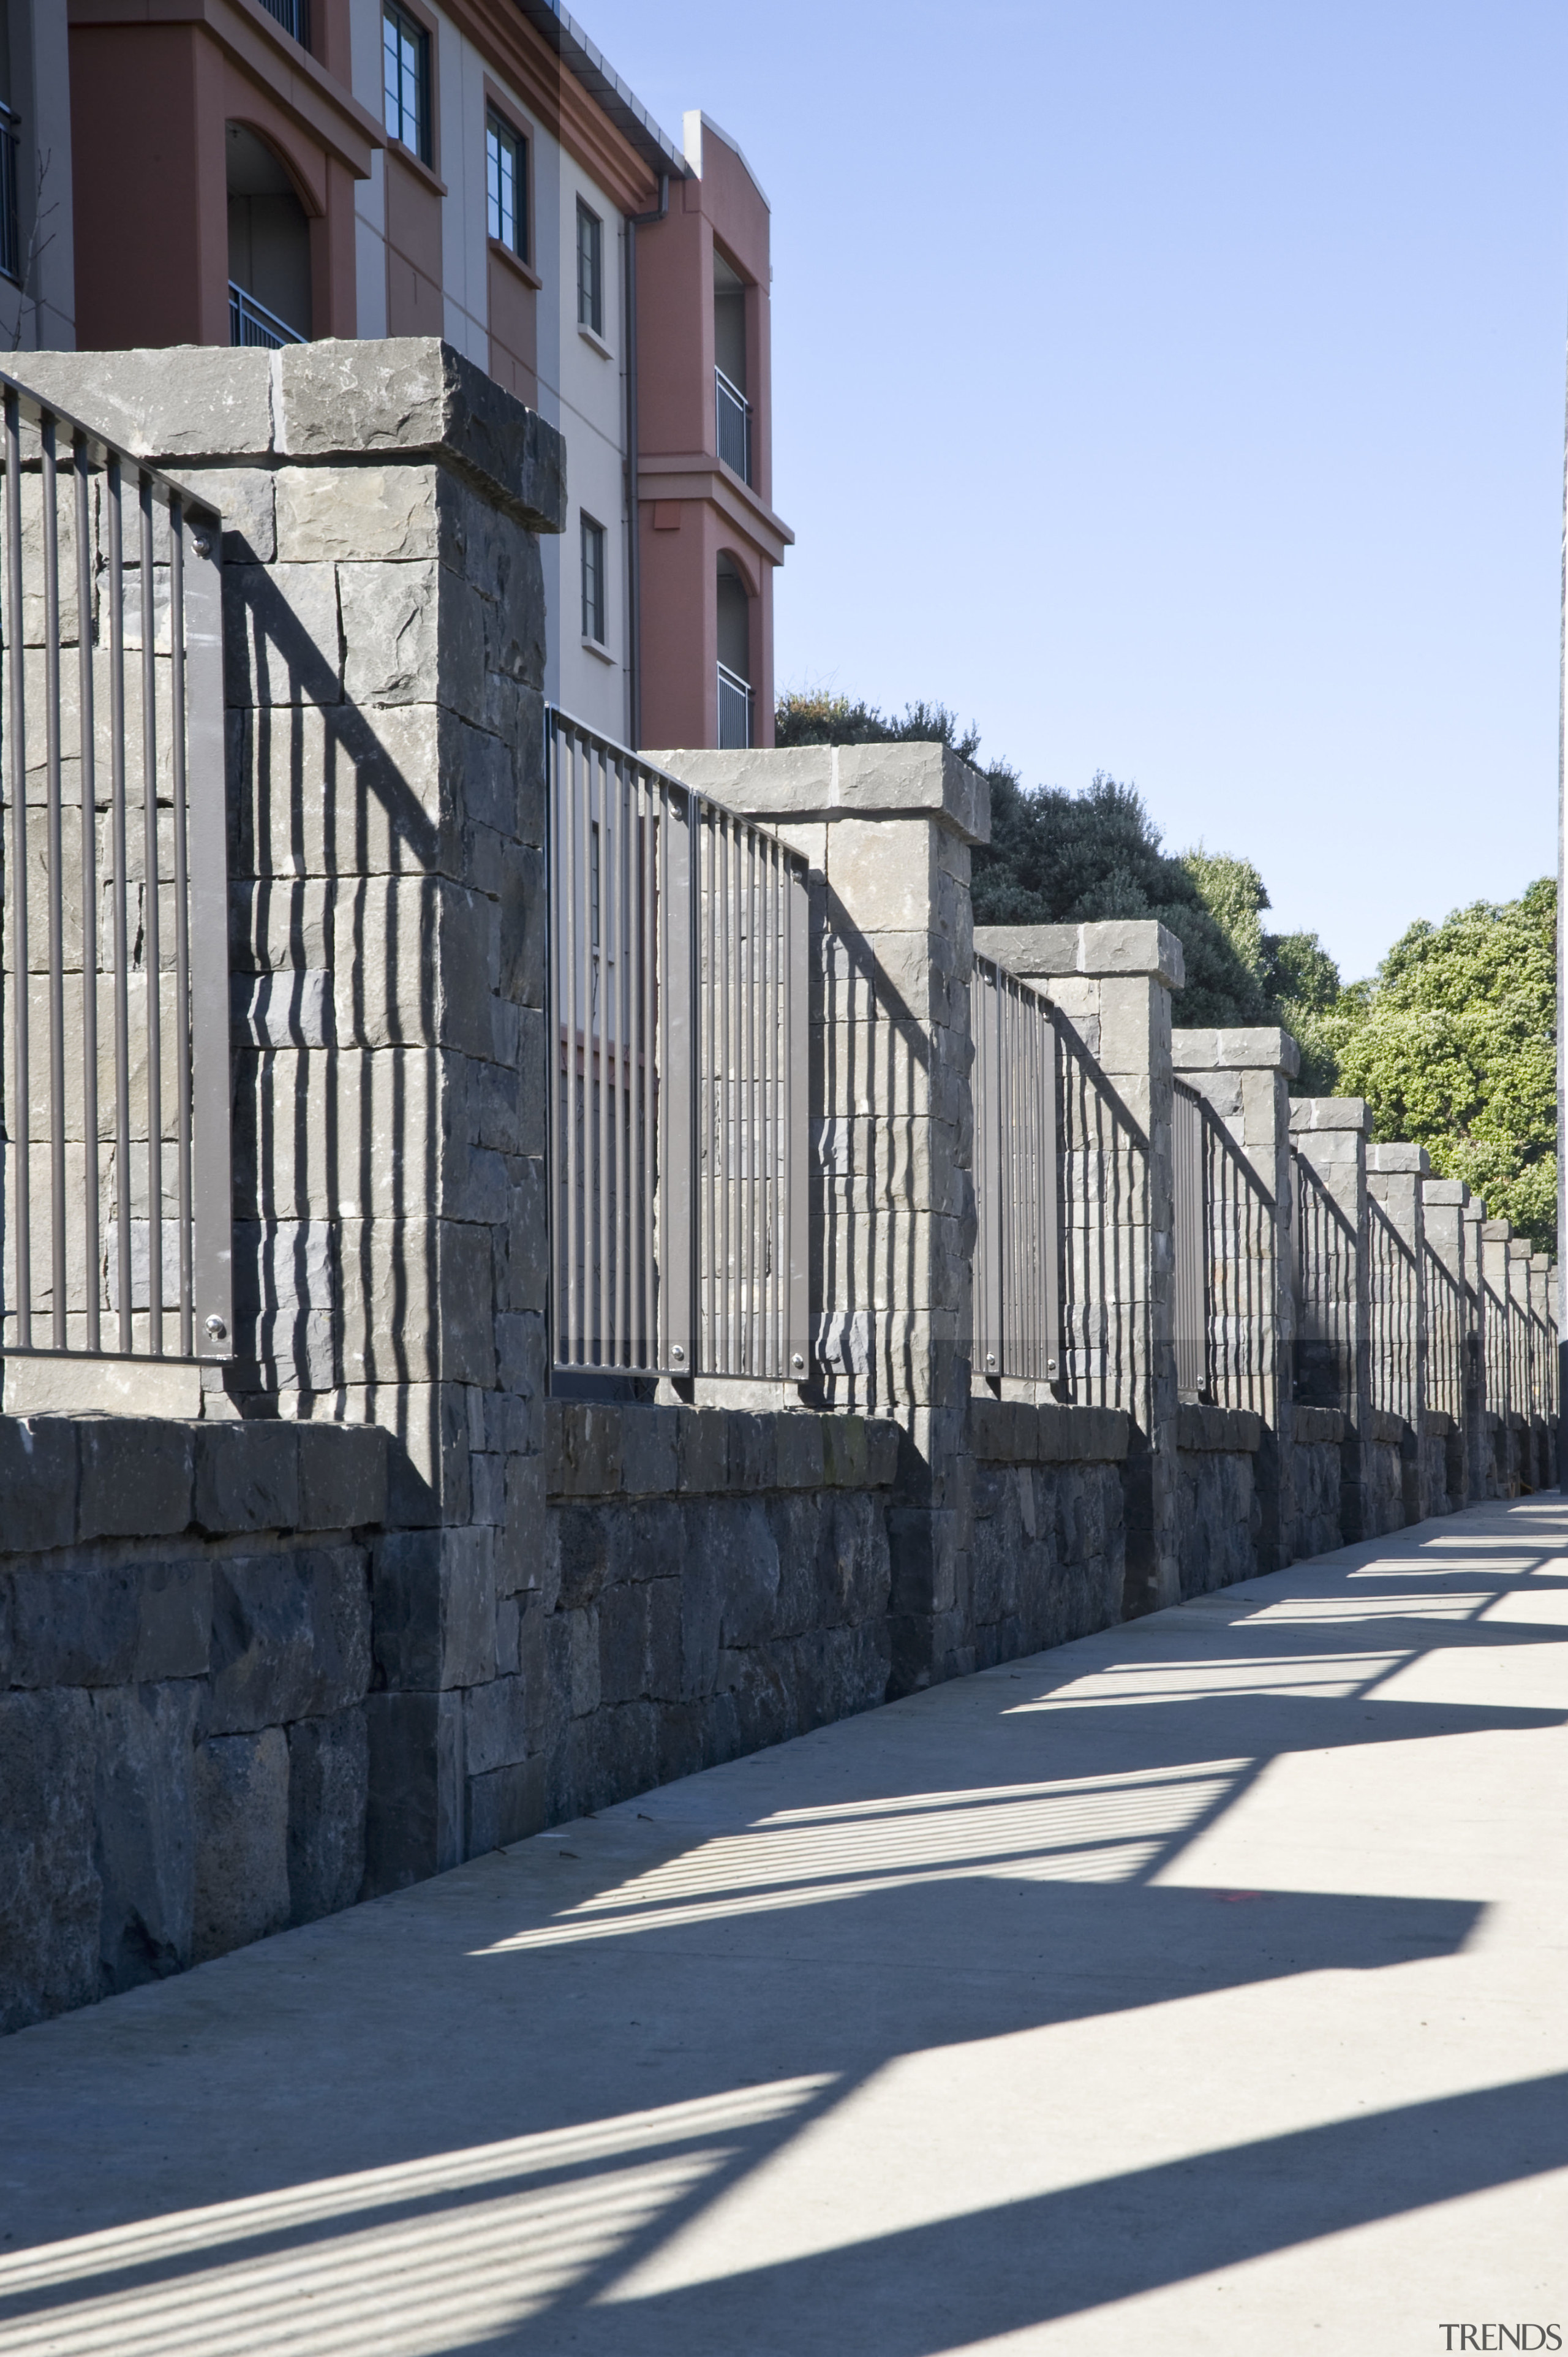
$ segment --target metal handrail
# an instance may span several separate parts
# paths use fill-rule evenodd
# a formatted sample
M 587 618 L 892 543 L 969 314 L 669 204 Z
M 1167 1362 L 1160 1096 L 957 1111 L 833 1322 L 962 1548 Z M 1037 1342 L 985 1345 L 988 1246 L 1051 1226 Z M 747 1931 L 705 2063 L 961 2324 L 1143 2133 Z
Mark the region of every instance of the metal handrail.
M 231 347 L 274 349 L 302 342 L 309 339 L 276 316 L 234 282 L 229 282 Z
M 716 444 L 719 458 L 749 485 L 752 479 L 752 407 L 746 394 L 715 364 Z
M 776 839 L 582 724 L 553 709 L 547 714 L 549 920 L 551 1316 L 553 1365 L 565 1370 L 803 1381 L 808 1371 L 808 866 Z
M 231 1344 L 227 863 L 220 519 L 171 480 L 12 379 L 1 377 L 5 472 L 0 639 L 4 646 L 4 776 L 11 840 L 0 917 L 0 965 L 9 1001 L 5 1052 L 5 1256 L 0 1262 L 0 1349 L 137 1357 L 228 1357 Z M 68 775 L 81 815 L 77 844 L 65 835 Z M 29 893 L 41 886 L 47 918 L 41 940 L 30 922 Z M 140 813 L 140 880 L 132 871 L 130 823 Z M 126 502 L 135 513 L 134 554 L 126 552 Z M 81 1059 L 67 1085 L 69 1049 Z
M 19 284 L 21 275 L 21 245 L 17 178 L 18 119 L 11 108 L 0 101 L 0 273 Z
M 747 749 L 752 745 L 755 705 L 754 688 L 745 678 L 720 661 L 716 664 L 718 711 L 718 745 L 721 749 Z

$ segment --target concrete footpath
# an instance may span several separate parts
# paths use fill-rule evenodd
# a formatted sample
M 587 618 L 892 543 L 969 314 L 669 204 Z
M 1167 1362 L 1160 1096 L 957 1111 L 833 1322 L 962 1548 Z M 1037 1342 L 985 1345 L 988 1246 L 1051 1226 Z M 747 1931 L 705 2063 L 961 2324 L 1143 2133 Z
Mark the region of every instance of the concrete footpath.
M 890 1706 L 567 1826 L 424 1885 L 0 2043 L 0 2350 L 142 2357 L 422 2357 L 471 2351 L 636 2357 L 936 2357 L 936 2352 L 1412 2352 L 1559 2345 L 1568 2307 L 1568 1501 L 1541 1498 L 1427 1524 Z

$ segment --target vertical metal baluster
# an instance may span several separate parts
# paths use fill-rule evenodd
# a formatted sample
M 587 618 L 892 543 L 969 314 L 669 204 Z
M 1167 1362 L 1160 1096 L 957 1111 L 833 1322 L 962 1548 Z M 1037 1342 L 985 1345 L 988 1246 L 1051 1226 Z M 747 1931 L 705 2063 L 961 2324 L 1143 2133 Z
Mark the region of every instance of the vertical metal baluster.
M 162 1069 L 158 840 L 157 834 L 156 670 L 156 597 L 154 576 L 152 482 L 144 470 L 139 479 L 143 728 L 143 788 L 145 871 L 144 938 L 146 992 L 149 1349 L 155 1357 L 163 1355 L 162 1180 Z
M 29 1017 L 29 954 L 27 916 L 26 736 L 20 441 L 18 395 L 9 389 L 5 394 L 6 580 L 5 604 L 7 710 L 6 714 L 12 813 L 12 870 L 6 949 L 11 960 L 13 992 L 13 1032 L 10 1083 L 14 1111 L 14 1225 L 16 1237 L 16 1347 L 32 1348 L 31 1176 Z
M 179 1351 L 188 1358 L 194 1351 L 193 1237 L 191 1168 L 192 1059 L 188 911 L 187 735 L 185 644 L 184 549 L 186 521 L 182 502 L 171 496 L 168 505 L 170 541 L 170 718 L 173 806 L 177 1103 L 177 1175 L 179 1265 Z
M 77 566 L 80 803 L 81 847 L 81 921 L 85 1318 L 86 1350 L 94 1353 L 101 1348 L 97 1032 L 97 902 L 94 713 L 92 662 L 91 518 L 88 445 L 80 434 L 73 442 L 74 506 Z
M 628 1070 L 628 1028 L 626 1012 L 625 893 L 628 862 L 624 764 L 606 759 L 607 805 L 613 800 L 614 825 L 610 871 L 611 913 L 608 956 L 613 980 L 611 997 L 614 1022 L 613 1164 L 615 1195 L 612 1206 L 612 1248 L 613 1254 L 611 1309 L 615 1341 L 613 1365 L 626 1364 L 628 1247 L 625 1226 L 630 1201 L 626 1127 L 629 1084 Z
M 702 1338 L 703 1365 L 705 1372 L 716 1371 L 720 1362 L 718 1334 L 720 1217 L 718 1190 L 723 1079 L 720 1060 L 717 986 L 719 876 L 718 842 L 722 815 L 715 808 L 703 805 L 702 844 L 703 883 L 701 908 L 704 1030 L 701 1039 L 695 1085 L 702 1091 L 703 1213 L 706 1246 L 703 1261 L 705 1325 Z
M 737 1107 L 737 1337 L 736 1372 L 756 1375 L 751 1328 L 756 1264 L 753 1250 L 753 1223 L 756 1173 L 752 1130 L 755 1044 L 753 1031 L 756 1000 L 756 941 L 751 893 L 755 837 L 752 830 L 736 828 L 736 964 L 739 1090 Z
M 611 1362 L 613 1327 L 611 1205 L 614 1181 L 609 1074 L 610 1061 L 610 997 L 609 929 L 606 902 L 613 898 L 614 854 L 609 836 L 608 759 L 602 751 L 596 751 L 593 767 L 598 830 L 597 896 L 597 1089 L 596 1098 L 596 1167 L 597 1177 L 598 1282 L 597 1286 L 598 1343 L 596 1363 L 602 1367 Z
M 67 1298 L 64 986 L 60 705 L 60 683 L 57 447 L 55 418 L 46 411 L 40 418 L 41 466 L 41 526 L 44 591 L 44 688 L 46 748 L 50 1120 L 50 1168 L 52 1342 L 57 1351 L 67 1348 Z
M 642 1170 L 641 1225 L 643 1239 L 641 1314 L 644 1346 L 642 1364 L 650 1369 L 658 1366 L 655 1204 L 658 1080 L 656 1023 L 660 984 L 656 956 L 659 900 L 657 855 L 663 833 L 658 785 L 644 773 L 641 791 L 642 825 L 642 884 L 640 909 L 642 1071 L 640 1108 L 640 1149 Z
M 760 1274 L 759 1330 L 762 1374 L 784 1379 L 788 1372 L 779 1346 L 776 1316 L 777 1231 L 773 1079 L 777 1062 L 778 989 L 778 959 L 773 920 L 779 846 L 776 839 L 765 837 L 759 880 L 759 901 L 763 981 L 759 1118 L 762 1192 L 760 1220 L 763 1254 Z
M 116 1096 L 117 1306 L 120 1351 L 128 1354 L 134 1347 L 133 1314 L 130 1159 L 127 893 L 127 824 L 125 764 L 124 553 L 124 489 L 120 460 L 112 455 L 106 475 L 110 539 L 110 672 Z
M 810 904 L 806 864 L 791 862 L 786 876 L 784 949 L 789 1093 L 784 1133 L 781 1218 L 789 1279 L 786 1355 L 800 1354 L 801 1378 L 809 1372 L 811 1354 L 809 1139 L 811 1036 L 810 1020 Z
M 564 962 L 567 1023 L 564 1039 L 566 1171 L 564 1300 L 567 1317 L 559 1349 L 560 1360 L 568 1364 L 579 1363 L 579 1323 L 578 1254 L 583 1234 L 579 1208 L 582 1150 L 579 1146 L 577 1066 L 580 1012 L 579 964 L 585 950 L 578 915 L 577 852 L 578 746 L 559 725 L 554 736 L 555 798 L 558 840 L 561 846 L 563 920 L 558 928 L 559 955 Z M 583 1147 L 586 1145 L 585 1107 Z
M 735 1372 L 736 1247 L 733 1198 L 735 1178 L 736 1054 L 734 1011 L 735 972 L 738 947 L 732 935 L 731 872 L 735 851 L 735 822 L 726 813 L 720 820 L 723 954 L 721 962 L 723 1018 L 723 1049 L 721 1069 L 724 1076 L 723 1154 L 722 1354 L 722 1372 Z

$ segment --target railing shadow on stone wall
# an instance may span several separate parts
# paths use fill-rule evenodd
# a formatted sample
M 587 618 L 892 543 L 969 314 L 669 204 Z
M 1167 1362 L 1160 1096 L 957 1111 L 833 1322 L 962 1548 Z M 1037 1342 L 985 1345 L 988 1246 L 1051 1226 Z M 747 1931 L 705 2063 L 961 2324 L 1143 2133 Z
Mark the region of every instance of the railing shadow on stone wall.
M 1359 1243 L 1356 1227 L 1305 1157 L 1293 1153 L 1292 1166 L 1294 1192 L 1296 1325 L 1294 1398 L 1303 1405 L 1334 1410 L 1355 1416 L 1357 1328 L 1355 1306 Z
M 918 1265 L 915 1178 L 924 1124 L 936 1117 L 941 1078 L 934 1065 L 927 1019 L 911 1007 L 886 958 L 821 875 L 811 879 L 811 1040 L 810 1104 L 814 1144 L 810 1258 L 810 1295 L 813 1329 L 811 1392 L 822 1404 L 868 1413 L 917 1393 L 918 1335 L 894 1312 L 914 1298 Z M 972 1239 L 972 1189 L 954 1209 Z M 973 1150 L 966 1101 L 961 1153 Z
M 1080 1405 L 1125 1408 L 1145 1432 L 1150 1415 L 1145 1379 L 1151 1358 L 1149 1138 L 1071 1024 L 1058 1014 L 1058 1125 L 1062 1236 L 1063 1396 Z
M 394 1517 L 411 1523 L 445 1518 L 430 1471 L 452 1453 L 435 1314 L 444 1272 L 443 1212 L 482 1217 L 507 1221 L 506 1177 L 493 1146 L 452 1157 L 453 1106 L 436 1107 L 459 1060 L 480 1092 L 493 1041 L 478 1037 L 471 1005 L 481 996 L 482 938 L 465 961 L 463 934 L 499 925 L 503 964 L 542 960 L 521 935 L 523 879 L 502 873 L 499 908 L 484 909 L 463 882 L 462 819 L 447 765 L 464 758 L 460 794 L 471 810 L 488 765 L 476 730 L 433 705 L 364 705 L 347 694 L 338 649 L 328 650 L 261 565 L 225 566 L 235 1115 L 237 1388 L 249 1412 L 276 1412 L 285 1391 L 295 1413 L 360 1420 L 371 1403 L 395 1439 Z M 542 756 L 494 739 L 488 767 L 519 761 L 542 833 Z

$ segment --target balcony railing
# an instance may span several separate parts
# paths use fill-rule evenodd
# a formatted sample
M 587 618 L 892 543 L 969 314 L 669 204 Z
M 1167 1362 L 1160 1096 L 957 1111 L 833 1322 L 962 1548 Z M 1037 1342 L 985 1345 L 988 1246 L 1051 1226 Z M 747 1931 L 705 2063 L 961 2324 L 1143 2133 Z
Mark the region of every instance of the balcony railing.
M 229 283 L 231 345 L 236 347 L 256 347 L 274 350 L 307 339 L 233 282 Z
M 21 275 L 21 247 L 17 179 L 17 119 L 9 108 L 0 102 L 0 273 L 17 282 Z
M 262 0 L 263 6 L 302 47 L 308 50 L 310 44 L 309 0 Z
M 717 665 L 718 713 L 718 742 L 720 749 L 746 749 L 752 745 L 754 691 L 749 683 L 721 662 Z
M 715 366 L 717 447 L 720 459 L 749 485 L 752 479 L 751 450 L 752 408 L 745 394 Z

